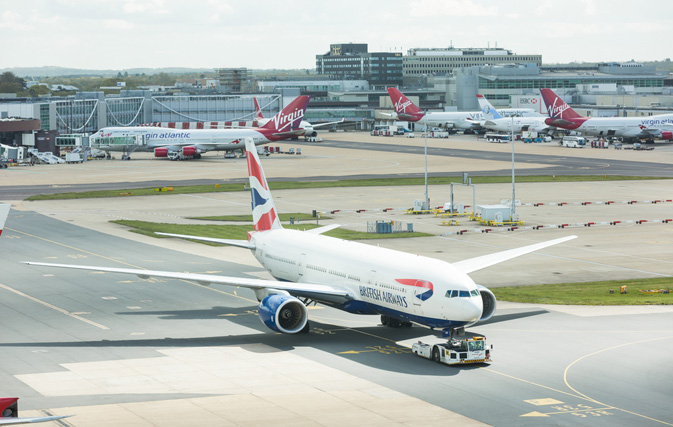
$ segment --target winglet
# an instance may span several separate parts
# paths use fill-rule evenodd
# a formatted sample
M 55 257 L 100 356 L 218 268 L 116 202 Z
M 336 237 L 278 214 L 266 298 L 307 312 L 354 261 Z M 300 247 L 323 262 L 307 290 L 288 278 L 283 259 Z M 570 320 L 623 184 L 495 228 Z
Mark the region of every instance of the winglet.
M 0 204 L 0 235 L 1 235 L 7 218 L 9 213 L 10 209 L 11 206 L 7 204 Z

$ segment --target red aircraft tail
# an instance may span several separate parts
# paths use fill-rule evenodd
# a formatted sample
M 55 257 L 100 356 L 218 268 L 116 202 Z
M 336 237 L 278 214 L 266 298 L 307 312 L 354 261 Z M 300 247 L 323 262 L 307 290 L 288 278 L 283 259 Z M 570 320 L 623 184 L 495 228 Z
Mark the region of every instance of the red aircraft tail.
M 260 119 L 264 119 L 264 117 L 256 97 L 253 97 L 254 106 L 255 112 L 255 118 L 259 120 Z
M 424 112 L 397 89 L 393 87 L 388 87 L 387 89 L 396 113 L 401 120 L 414 121 L 420 120 L 425 114 Z

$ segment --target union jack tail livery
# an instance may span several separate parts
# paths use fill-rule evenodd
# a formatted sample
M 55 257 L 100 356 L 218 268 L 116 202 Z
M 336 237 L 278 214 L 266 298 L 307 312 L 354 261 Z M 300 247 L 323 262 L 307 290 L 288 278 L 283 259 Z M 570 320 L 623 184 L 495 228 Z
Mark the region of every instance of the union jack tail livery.
M 396 88 L 388 87 L 387 89 L 397 115 L 402 120 L 415 122 L 424 117 L 425 113 Z
M 10 207 L 10 205 L 6 204 L 0 204 L 0 235 L 1 235 L 7 218 L 9 213 Z
M 246 138 L 245 142 L 247 162 L 248 168 L 251 192 L 253 220 L 255 231 L 262 231 L 282 228 L 277 213 L 257 152 L 257 150 L 252 138 Z
M 261 129 L 271 130 L 281 134 L 301 130 L 301 123 L 310 98 L 310 96 L 299 96 L 266 123 Z
M 264 119 L 264 117 L 256 97 L 253 97 L 254 106 L 255 112 L 255 119 L 259 120 L 260 119 Z

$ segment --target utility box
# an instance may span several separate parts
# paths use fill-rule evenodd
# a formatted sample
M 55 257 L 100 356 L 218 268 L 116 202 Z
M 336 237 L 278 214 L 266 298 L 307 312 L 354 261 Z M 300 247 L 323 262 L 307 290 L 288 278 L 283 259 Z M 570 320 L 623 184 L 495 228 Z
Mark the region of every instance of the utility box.
M 501 222 L 504 220 L 509 220 L 511 216 L 511 207 L 501 204 L 497 204 L 493 205 L 479 205 L 478 208 L 480 211 L 482 221 L 490 221 Z

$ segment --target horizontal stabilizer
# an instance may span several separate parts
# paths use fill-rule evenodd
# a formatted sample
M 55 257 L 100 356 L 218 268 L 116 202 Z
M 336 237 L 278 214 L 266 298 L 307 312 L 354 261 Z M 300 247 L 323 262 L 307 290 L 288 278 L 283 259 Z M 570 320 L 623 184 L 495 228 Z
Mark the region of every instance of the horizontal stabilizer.
M 547 125 L 557 127 L 566 127 L 574 125 L 576 123 L 561 119 L 547 119 L 545 122 Z
M 507 250 L 500 252 L 473 258 L 453 263 L 452 265 L 466 274 L 518 257 L 544 248 L 571 240 L 576 238 L 578 236 L 573 235 L 565 237 L 518 248 Z
M 341 226 L 338 224 L 332 224 L 334 225 L 329 225 L 313 229 L 308 230 L 304 231 L 307 233 L 314 234 L 322 234 L 329 231 L 337 228 Z
M 155 234 L 164 236 L 180 238 L 215 243 L 246 248 L 249 249 L 255 249 L 255 245 L 250 242 L 246 240 L 241 240 L 223 239 L 204 237 L 199 236 L 183 235 L 168 233 L 156 232 Z
M 279 137 L 294 136 L 299 136 L 304 134 L 306 130 L 302 128 L 291 131 L 274 133 L 271 135 Z

